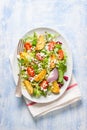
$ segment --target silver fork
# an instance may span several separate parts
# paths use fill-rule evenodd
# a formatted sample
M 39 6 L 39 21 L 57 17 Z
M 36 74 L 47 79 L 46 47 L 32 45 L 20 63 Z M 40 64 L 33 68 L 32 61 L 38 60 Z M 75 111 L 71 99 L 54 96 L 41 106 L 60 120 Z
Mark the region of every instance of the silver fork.
M 21 70 L 21 66 L 19 70 L 19 75 L 17 84 L 15 93 L 16 97 L 21 97 L 22 96 L 21 85 L 21 75 L 20 74 Z M 17 55 L 21 54 L 19 53 L 22 52 L 24 47 L 23 46 L 23 41 L 24 40 L 20 39 L 17 47 Z

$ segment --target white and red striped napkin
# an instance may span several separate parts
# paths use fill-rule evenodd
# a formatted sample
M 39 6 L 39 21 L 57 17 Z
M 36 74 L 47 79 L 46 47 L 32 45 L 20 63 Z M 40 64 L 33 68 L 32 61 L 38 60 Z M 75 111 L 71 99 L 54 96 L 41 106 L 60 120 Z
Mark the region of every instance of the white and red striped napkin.
M 63 95 L 58 99 L 52 102 L 48 103 L 42 103 L 44 104 L 40 103 L 36 103 L 29 100 L 24 97 L 26 104 L 26 105 L 31 113 L 33 117 L 38 117 L 46 114 L 52 111 L 57 110 L 69 105 L 70 104 L 71 104 L 81 99 L 81 95 L 79 87 L 73 75 L 72 76 L 71 81 L 68 87 Z M 16 84 L 15 75 L 14 67 L 14 63 L 13 56 L 15 55 L 11 55 L 10 57 L 10 61 L 12 69 L 13 75 L 13 76 Z

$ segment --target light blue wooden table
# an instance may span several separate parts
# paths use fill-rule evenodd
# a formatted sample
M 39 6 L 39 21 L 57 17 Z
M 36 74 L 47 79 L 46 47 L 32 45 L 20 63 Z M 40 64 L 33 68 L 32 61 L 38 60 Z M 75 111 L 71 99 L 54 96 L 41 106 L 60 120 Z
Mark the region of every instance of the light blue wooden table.
M 0 0 L 0 130 L 87 130 L 87 0 L 43 0 L 45 1 L 39 0 Z M 71 105 L 63 109 L 58 111 L 52 112 L 44 116 L 37 119 L 33 119 L 23 101 L 23 99 L 17 99 L 14 94 L 15 88 L 15 84 L 13 79 L 9 61 L 9 56 L 14 50 L 16 46 L 19 39 L 20 38 L 28 31 L 32 28 L 38 27 L 42 26 L 54 28 L 61 31 L 69 41 L 70 46 L 73 56 L 73 60 L 74 64 L 73 71 L 78 83 L 81 90 L 82 96 L 82 101 L 79 102 L 74 105 Z

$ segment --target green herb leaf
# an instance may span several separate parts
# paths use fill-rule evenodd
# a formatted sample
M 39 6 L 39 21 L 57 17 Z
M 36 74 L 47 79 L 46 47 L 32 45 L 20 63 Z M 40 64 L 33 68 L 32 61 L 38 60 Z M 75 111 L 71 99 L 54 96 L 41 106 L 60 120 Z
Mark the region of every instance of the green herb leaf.
M 46 68 L 48 64 L 48 58 L 47 57 L 43 59 L 42 64 L 41 64 L 43 68 Z
M 61 49 L 62 48 L 61 44 L 56 44 L 55 46 L 56 48 Z
M 38 38 L 36 32 L 34 32 L 32 41 L 32 45 L 35 46 L 36 46 Z
M 63 82 L 63 78 L 64 74 L 62 70 L 57 71 L 59 72 L 59 75 L 58 82 L 61 82 L 59 83 Z
M 25 64 L 25 60 L 23 59 L 18 59 L 19 64 L 22 66 Z
M 59 63 L 58 67 L 60 71 L 61 70 L 64 74 L 66 72 L 67 68 L 66 64 L 62 63 Z
M 41 91 L 41 93 L 45 98 L 47 95 L 47 91 Z
M 38 98 L 41 96 L 41 91 L 39 89 L 35 88 L 34 89 L 33 95 Z

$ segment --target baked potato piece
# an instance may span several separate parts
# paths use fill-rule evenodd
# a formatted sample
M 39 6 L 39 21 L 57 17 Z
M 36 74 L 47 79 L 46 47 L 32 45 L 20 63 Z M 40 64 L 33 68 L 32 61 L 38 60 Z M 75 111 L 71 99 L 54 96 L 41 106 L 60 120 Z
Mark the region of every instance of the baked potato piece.
M 26 89 L 31 96 L 33 93 L 33 88 L 31 84 L 28 80 L 24 80 L 23 82 Z
M 44 48 L 45 44 L 45 39 L 43 35 L 40 35 L 38 39 L 38 41 L 36 45 L 36 48 L 34 49 L 38 50 L 42 50 Z
M 37 82 L 43 80 L 46 74 L 46 70 L 44 68 L 35 78 L 34 80 Z
M 54 81 L 52 84 L 52 88 L 51 89 L 52 93 L 57 94 L 60 92 L 60 89 L 58 84 L 57 81 Z
M 51 69 L 55 68 L 56 57 L 55 54 L 52 54 L 50 58 L 50 67 Z
M 20 52 L 20 58 L 23 59 L 27 59 L 29 56 L 27 52 Z

